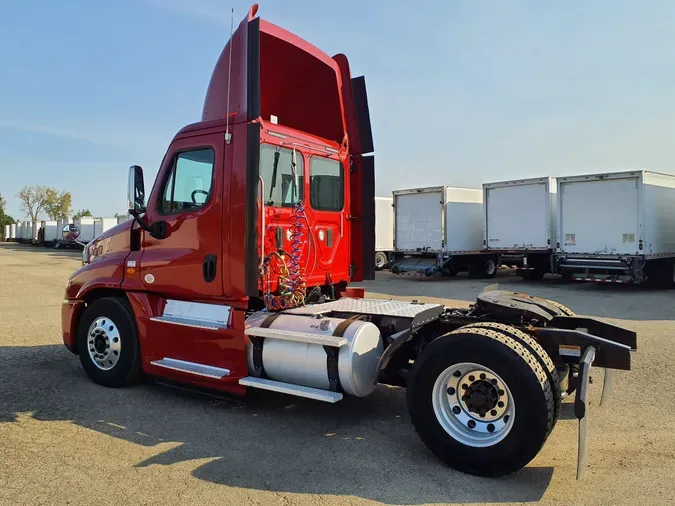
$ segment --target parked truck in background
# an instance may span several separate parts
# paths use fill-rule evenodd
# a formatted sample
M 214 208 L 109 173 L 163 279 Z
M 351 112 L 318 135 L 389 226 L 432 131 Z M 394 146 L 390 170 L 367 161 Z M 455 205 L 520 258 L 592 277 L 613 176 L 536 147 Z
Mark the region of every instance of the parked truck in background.
M 556 226 L 556 186 L 555 179 L 550 177 L 542 177 L 487 183 L 483 184 L 484 219 L 483 226 L 483 242 L 486 249 L 501 256 L 502 263 L 516 266 L 519 274 L 523 279 L 539 280 L 547 273 L 552 272 L 551 256 L 555 249 L 557 231 Z
M 382 197 L 378 196 L 374 198 L 375 206 L 375 266 L 378 271 L 389 266 L 391 261 L 394 245 L 393 246 L 394 228 L 394 222 L 393 197 Z
M 648 279 L 675 287 L 675 180 L 675 176 L 644 170 L 634 170 L 557 178 L 558 209 L 557 214 L 557 250 L 554 255 L 553 262 L 555 272 L 570 280 L 610 283 L 640 283 Z
M 372 394 L 378 383 L 407 388 L 410 417 L 423 442 L 443 461 L 464 472 L 486 476 L 502 475 L 522 468 L 537 455 L 557 421 L 563 393 L 575 393 L 575 412 L 580 421 L 578 471 L 584 469 L 588 380 L 591 364 L 605 368 L 607 386 L 613 369 L 628 369 L 637 338 L 634 332 L 590 318 L 574 316 L 568 308 L 547 300 L 497 290 L 481 293 L 472 307 L 452 308 L 430 303 L 364 299 L 364 290 L 347 285 L 374 277 L 375 238 L 374 157 L 365 79 L 351 77 L 348 60 L 342 53 L 331 57 L 292 33 L 259 18 L 254 5 L 235 31 L 216 64 L 205 98 L 201 121 L 181 129 L 171 141 L 147 199 L 141 166 L 130 166 L 128 197 L 133 220 L 117 225 L 92 241 L 83 251 L 82 266 L 67 281 L 62 312 L 62 338 L 94 382 L 113 388 L 133 383 L 141 373 L 192 386 L 241 395 L 256 388 L 333 403 L 348 395 L 363 397 Z M 437 215 L 445 194 L 435 195 Z M 481 196 L 463 197 L 470 205 Z
M 453 276 L 460 272 L 469 272 L 470 277 L 492 278 L 496 275 L 500 262 L 500 254 L 486 251 L 483 245 L 482 223 L 483 219 L 483 193 L 481 189 L 463 188 L 448 186 L 437 186 L 393 191 L 394 207 L 394 251 L 391 271 L 396 274 L 421 274 L 429 276 L 439 273 L 446 275 Z

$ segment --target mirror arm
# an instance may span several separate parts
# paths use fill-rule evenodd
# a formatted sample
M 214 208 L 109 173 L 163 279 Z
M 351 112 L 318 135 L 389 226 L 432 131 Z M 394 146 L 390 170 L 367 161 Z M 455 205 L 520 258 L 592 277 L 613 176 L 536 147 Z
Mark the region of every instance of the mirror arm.
M 167 223 L 164 221 L 157 221 L 151 224 L 149 224 L 141 217 L 139 212 L 134 209 L 129 209 L 129 213 L 144 231 L 148 232 L 153 238 L 160 240 L 166 238 L 167 234 Z

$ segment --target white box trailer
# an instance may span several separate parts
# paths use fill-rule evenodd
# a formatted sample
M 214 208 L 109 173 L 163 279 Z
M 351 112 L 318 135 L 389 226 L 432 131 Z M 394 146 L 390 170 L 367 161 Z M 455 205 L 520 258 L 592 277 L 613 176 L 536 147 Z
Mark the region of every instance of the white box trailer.
M 554 270 L 568 279 L 617 283 L 639 283 L 648 278 L 665 280 L 671 285 L 675 285 L 675 195 L 675 176 L 644 170 L 636 170 L 557 178 L 558 200 L 557 250 L 554 256 Z
M 406 273 L 420 273 L 428 276 L 438 273 L 455 276 L 458 272 L 467 271 L 474 277 L 495 277 L 501 255 L 486 251 L 483 245 L 482 223 L 483 219 L 483 189 L 438 186 L 394 191 L 394 259 L 391 271 L 397 274 Z
M 10 237 L 9 235 L 10 240 L 15 241 L 16 241 L 17 227 L 17 225 L 15 224 L 11 224 L 10 227 Z
M 95 218 L 91 217 L 81 217 L 73 220 L 73 224 L 79 229 L 79 234 L 77 238 L 76 237 L 76 242 L 82 245 L 86 244 L 92 240 L 96 237 L 95 228 Z
M 37 242 L 39 237 L 38 232 L 39 234 L 39 222 L 36 221 L 31 223 L 31 233 L 30 242 Z
M 390 262 L 394 247 L 394 220 L 393 197 L 375 197 L 375 265 L 376 269 L 380 270 L 388 266 Z
M 4 228 L 3 236 L 3 240 L 6 242 L 10 240 L 10 225 L 5 225 Z
M 46 246 L 53 245 L 60 235 L 58 228 L 58 222 L 55 220 L 46 220 L 41 222 L 41 243 Z
M 549 177 L 539 177 L 487 183 L 483 184 L 484 217 L 483 230 L 483 242 L 487 250 L 502 253 L 502 263 L 518 266 L 518 274 L 525 279 L 539 279 L 552 270 L 551 256 L 555 248 L 557 234 L 556 221 L 556 200 L 557 190 L 555 178 Z
M 125 222 L 130 220 L 131 218 L 131 216 L 127 214 L 128 215 L 123 215 L 117 216 L 116 220 L 118 225 Z
M 114 227 L 118 224 L 116 217 L 100 217 L 95 219 L 94 228 L 94 237 L 97 237 L 108 230 Z

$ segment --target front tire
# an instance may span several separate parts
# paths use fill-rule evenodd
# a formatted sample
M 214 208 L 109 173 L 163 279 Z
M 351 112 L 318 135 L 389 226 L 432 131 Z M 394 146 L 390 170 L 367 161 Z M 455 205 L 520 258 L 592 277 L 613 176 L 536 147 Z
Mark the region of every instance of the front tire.
M 80 361 L 86 373 L 95 383 L 109 387 L 121 387 L 132 383 L 139 377 L 141 369 L 141 361 L 135 320 L 127 299 L 115 297 L 99 299 L 88 305 L 83 314 L 78 327 L 77 345 Z
M 412 421 L 422 440 L 433 453 L 453 468 L 466 473 L 481 476 L 498 476 L 515 472 L 529 463 L 541 449 L 552 429 L 555 416 L 554 395 L 546 373 L 532 353 L 516 340 L 502 333 L 482 328 L 461 328 L 435 340 L 425 348 L 414 364 L 408 389 L 408 405 Z

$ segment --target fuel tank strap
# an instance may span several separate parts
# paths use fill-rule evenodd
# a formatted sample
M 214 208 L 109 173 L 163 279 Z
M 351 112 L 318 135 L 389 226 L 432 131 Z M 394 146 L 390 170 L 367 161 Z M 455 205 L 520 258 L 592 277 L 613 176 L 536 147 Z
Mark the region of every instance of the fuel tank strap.
M 264 337 L 249 336 L 249 338 L 253 344 L 252 355 L 254 370 L 253 375 L 259 378 L 265 378 L 265 373 L 263 363 L 263 351 Z M 261 328 L 269 328 L 274 321 L 280 316 L 280 313 L 273 313 L 265 318 L 260 325 Z

